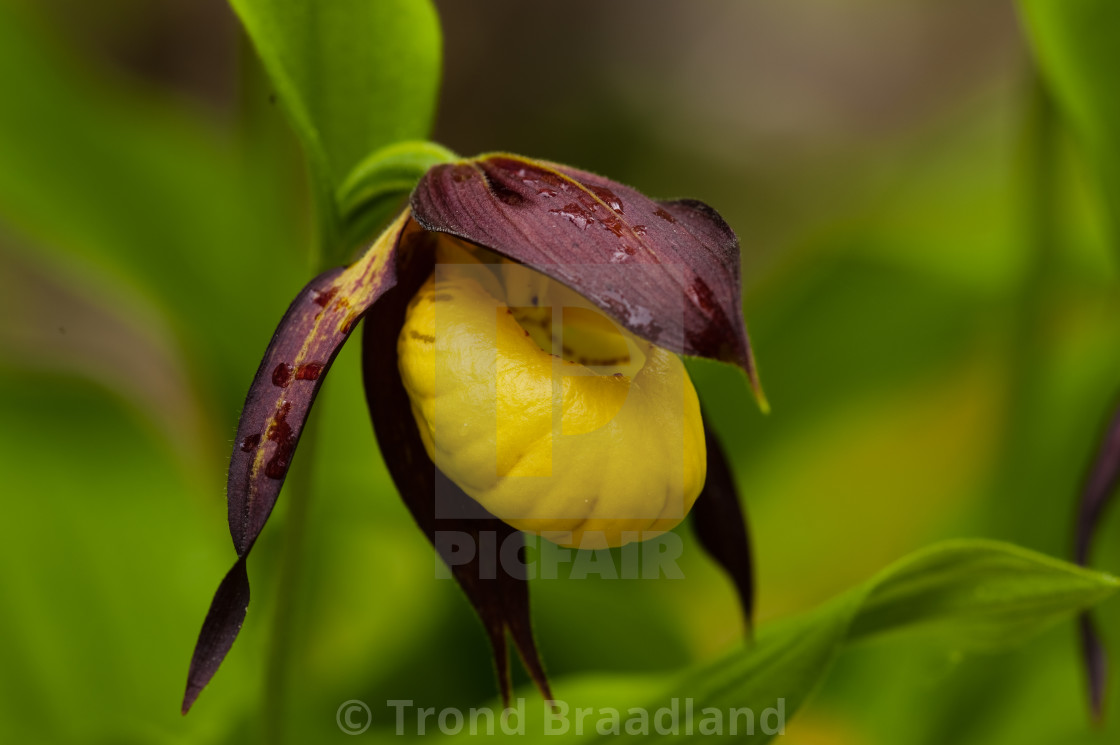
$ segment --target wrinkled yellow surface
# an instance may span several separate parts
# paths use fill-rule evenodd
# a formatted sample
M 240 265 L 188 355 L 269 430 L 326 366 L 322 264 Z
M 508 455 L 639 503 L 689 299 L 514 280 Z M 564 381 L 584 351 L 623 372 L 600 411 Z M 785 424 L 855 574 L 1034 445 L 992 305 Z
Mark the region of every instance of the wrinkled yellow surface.
M 439 258 L 461 263 L 441 264 L 412 301 L 398 343 L 401 373 L 427 453 L 444 473 L 492 513 L 518 529 L 542 535 L 562 545 L 597 548 L 646 539 L 677 526 L 690 509 L 704 484 L 706 463 L 704 435 L 696 393 L 678 356 L 625 332 L 574 292 L 530 270 L 506 263 L 482 264 L 466 250 L 444 247 Z

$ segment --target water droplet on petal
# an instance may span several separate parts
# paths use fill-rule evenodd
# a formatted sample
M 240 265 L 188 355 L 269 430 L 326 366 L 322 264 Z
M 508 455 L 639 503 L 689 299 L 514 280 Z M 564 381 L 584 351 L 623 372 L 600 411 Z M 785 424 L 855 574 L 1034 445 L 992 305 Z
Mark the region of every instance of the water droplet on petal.
M 240 446 L 241 451 L 246 453 L 251 452 L 259 445 L 261 438 L 260 432 L 252 435 L 250 435 L 244 438 Z
M 577 203 L 573 202 L 561 208 L 548 211 L 553 214 L 558 214 L 568 219 L 580 229 L 586 229 L 588 225 L 595 221 L 590 211 L 585 207 Z
M 612 210 L 620 214 L 624 211 L 621 201 L 617 195 L 608 188 L 600 186 L 588 186 L 587 188 L 593 193 Z

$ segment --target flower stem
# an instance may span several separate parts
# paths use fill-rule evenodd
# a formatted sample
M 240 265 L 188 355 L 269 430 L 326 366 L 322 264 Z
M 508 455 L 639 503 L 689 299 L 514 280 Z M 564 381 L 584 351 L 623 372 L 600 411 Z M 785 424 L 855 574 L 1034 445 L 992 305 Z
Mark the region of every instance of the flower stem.
M 313 485 L 313 468 L 318 433 L 317 418 L 313 415 L 305 425 L 300 447 L 300 467 L 293 469 L 286 484 L 287 512 L 285 522 L 286 528 L 278 582 L 271 636 L 265 666 L 264 694 L 262 706 L 262 724 L 263 740 L 270 745 L 281 745 L 287 730 L 284 719 L 293 664 L 294 639 L 300 616 L 298 600 L 302 593 L 308 522 Z
M 298 461 L 294 461 L 285 485 L 285 497 L 287 502 L 286 527 L 278 580 L 271 638 L 267 653 L 263 691 L 261 730 L 264 742 L 270 745 L 282 745 L 286 738 L 285 714 L 293 665 L 294 638 L 301 620 L 299 599 L 303 593 L 303 582 L 305 578 L 305 560 L 311 501 L 314 487 L 314 470 L 319 438 L 319 418 L 313 409 L 305 424 L 300 439 Z M 327 268 L 323 259 L 326 252 L 313 246 L 309 253 L 308 262 L 313 274 L 319 274 Z
M 1048 363 L 1048 332 L 1057 299 L 1054 289 L 1059 275 L 1061 218 L 1061 125 L 1052 100 L 1037 72 L 1032 70 L 1022 137 L 1017 238 L 1024 253 L 1024 273 L 1012 310 L 1008 332 L 1009 372 L 1005 393 L 1004 437 L 994 483 L 990 528 L 1000 536 L 1044 551 L 1062 552 L 1063 536 L 1051 527 L 1067 513 L 1060 501 L 1047 492 L 1045 475 L 1054 463 L 1040 424 L 1044 416 L 1044 401 Z

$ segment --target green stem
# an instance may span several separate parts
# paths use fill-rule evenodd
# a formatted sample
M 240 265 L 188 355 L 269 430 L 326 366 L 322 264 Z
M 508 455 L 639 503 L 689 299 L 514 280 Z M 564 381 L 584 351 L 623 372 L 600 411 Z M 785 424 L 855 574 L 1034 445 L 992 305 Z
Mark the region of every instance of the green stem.
M 1059 135 L 1060 125 L 1054 105 L 1041 79 L 1036 74 L 1033 78 L 1029 113 L 1030 117 L 1026 133 L 1028 156 L 1024 202 L 1025 244 L 1028 256 L 1028 273 L 1023 290 L 1025 303 L 1037 310 L 1039 296 L 1044 295 L 1047 277 L 1054 269 L 1059 229 L 1060 191 L 1058 187 L 1059 173 Z
M 305 426 L 300 443 L 300 468 L 294 468 L 286 484 L 285 495 L 287 501 L 286 530 L 278 582 L 271 638 L 266 658 L 263 707 L 263 724 L 264 741 L 270 745 L 281 745 L 286 729 L 284 719 L 292 670 L 292 653 L 296 643 L 295 634 L 300 618 L 299 599 L 302 593 L 310 507 L 313 488 L 313 467 L 318 436 L 317 418 L 311 416 Z
M 1026 258 L 1025 274 L 1014 304 L 1008 341 L 1010 372 L 1006 393 L 1005 435 L 993 486 L 991 528 L 998 536 L 1043 550 L 1062 552 L 1064 533 L 1054 530 L 1055 520 L 1062 520 L 1068 510 L 1047 491 L 1045 475 L 1051 460 L 1045 434 L 1040 429 L 1047 362 L 1047 327 L 1055 306 L 1055 277 L 1057 273 L 1061 207 L 1060 193 L 1060 120 L 1047 91 L 1037 73 L 1032 76 L 1030 96 L 1026 109 L 1019 219 L 1020 239 Z

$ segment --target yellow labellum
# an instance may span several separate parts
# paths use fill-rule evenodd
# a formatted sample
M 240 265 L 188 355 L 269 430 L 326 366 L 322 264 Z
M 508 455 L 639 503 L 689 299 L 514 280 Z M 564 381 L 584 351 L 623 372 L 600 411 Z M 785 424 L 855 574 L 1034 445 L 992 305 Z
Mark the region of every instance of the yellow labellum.
M 458 244 L 443 242 L 436 270 L 412 300 L 398 342 L 401 374 L 425 448 L 435 464 L 470 496 L 512 526 L 568 546 L 602 548 L 650 538 L 677 525 L 690 510 L 705 480 L 706 450 L 697 395 L 678 356 L 638 338 L 613 323 L 578 294 L 536 272 Z

